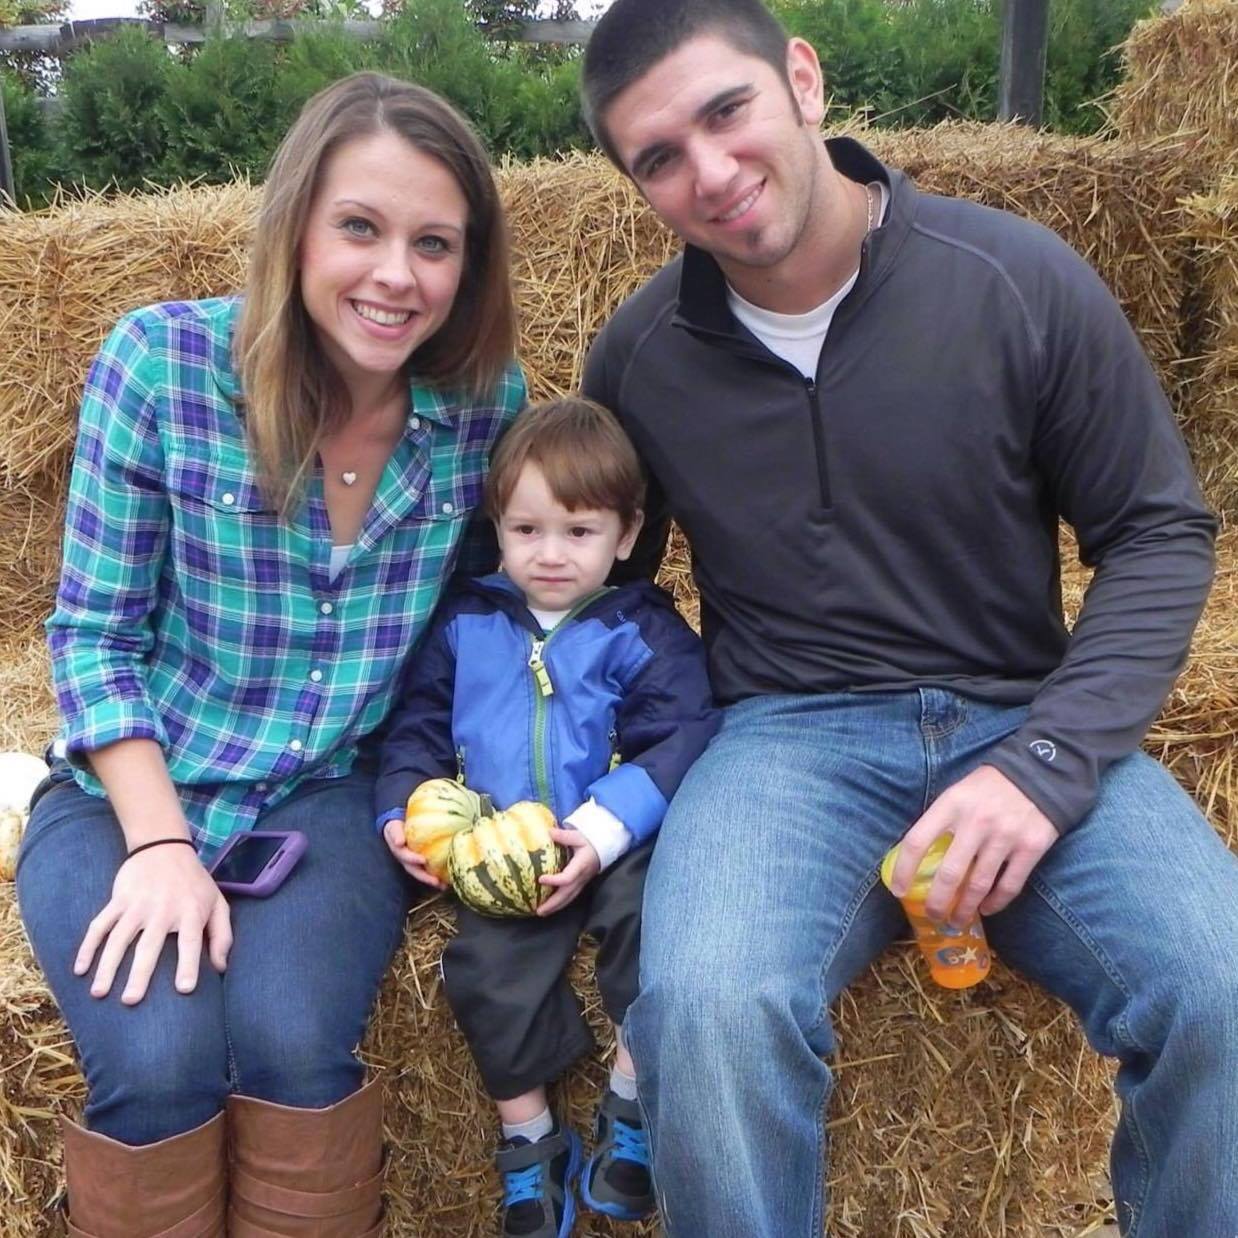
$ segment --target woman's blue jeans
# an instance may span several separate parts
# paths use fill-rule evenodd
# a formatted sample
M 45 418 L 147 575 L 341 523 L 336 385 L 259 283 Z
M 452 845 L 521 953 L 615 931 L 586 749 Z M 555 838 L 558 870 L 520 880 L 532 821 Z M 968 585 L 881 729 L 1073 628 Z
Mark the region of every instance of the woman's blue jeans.
M 175 992 L 175 939 L 169 938 L 144 1000 L 130 1008 L 119 1001 L 132 956 L 131 948 L 108 997 L 96 999 L 89 994 L 90 975 L 75 977 L 71 966 L 89 921 L 107 903 L 116 871 L 126 855 L 122 834 L 108 802 L 83 792 L 72 782 L 58 783 L 35 804 L 20 853 L 17 888 L 22 918 L 40 964 L 79 1049 L 88 1089 L 84 1118 L 90 1129 L 131 1145 L 144 1145 L 194 1128 L 220 1112 L 230 1092 L 297 1107 L 327 1107 L 358 1089 L 364 1069 L 356 1056 L 383 974 L 401 938 L 412 886 L 372 827 L 372 777 L 356 772 L 345 779 L 310 781 L 260 819 L 259 829 L 302 829 L 310 838 L 307 853 L 285 883 L 268 899 L 239 897 L 230 900 L 234 942 L 225 974 L 216 974 L 203 951 L 198 983 L 190 995 Z
M 832 1076 L 822 1058 L 835 1048 L 828 1007 L 906 925 L 900 909 L 878 880 L 878 862 L 940 792 L 982 762 L 987 749 L 1017 728 L 1026 713 L 928 689 L 911 692 L 753 698 L 728 709 L 722 729 L 676 794 L 655 849 L 645 891 L 640 994 L 625 1023 L 650 1127 L 654 1171 L 668 1234 L 676 1238 L 820 1238 L 824 1203 L 825 1114 Z M 1117 1059 L 1121 1117 L 1112 1152 L 1112 1175 L 1123 1233 L 1141 1238 L 1238 1236 L 1238 863 L 1165 769 L 1141 753 L 1108 770 L 1094 811 L 1047 852 L 1020 897 L 985 925 L 1000 958 L 1071 1005 L 1096 1050 Z

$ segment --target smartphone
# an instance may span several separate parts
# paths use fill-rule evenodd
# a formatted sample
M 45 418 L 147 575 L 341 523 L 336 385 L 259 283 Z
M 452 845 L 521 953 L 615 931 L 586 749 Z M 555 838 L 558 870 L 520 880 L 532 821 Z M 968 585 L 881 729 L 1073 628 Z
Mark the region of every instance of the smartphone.
M 211 864 L 209 870 L 220 889 L 228 893 L 262 897 L 270 895 L 282 884 L 305 852 L 307 845 L 306 835 L 299 831 L 246 831 L 234 834 L 225 843 Z

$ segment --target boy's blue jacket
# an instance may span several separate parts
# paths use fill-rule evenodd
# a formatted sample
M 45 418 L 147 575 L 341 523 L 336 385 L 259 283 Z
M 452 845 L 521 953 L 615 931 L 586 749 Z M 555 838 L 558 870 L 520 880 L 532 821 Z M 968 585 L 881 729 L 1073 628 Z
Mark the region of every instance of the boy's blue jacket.
M 489 795 L 499 809 L 526 798 L 546 803 L 560 821 L 591 797 L 617 817 L 639 843 L 655 832 L 681 779 L 717 729 L 719 716 L 712 703 L 702 643 L 675 610 L 669 595 L 647 581 L 606 588 L 581 603 L 545 637 L 516 586 L 501 573 L 461 583 L 447 595 L 428 634 L 409 663 L 386 733 L 376 791 L 378 823 L 403 815 L 408 796 L 423 780 L 462 773 L 469 788 Z M 529 665 L 538 652 L 545 676 Z

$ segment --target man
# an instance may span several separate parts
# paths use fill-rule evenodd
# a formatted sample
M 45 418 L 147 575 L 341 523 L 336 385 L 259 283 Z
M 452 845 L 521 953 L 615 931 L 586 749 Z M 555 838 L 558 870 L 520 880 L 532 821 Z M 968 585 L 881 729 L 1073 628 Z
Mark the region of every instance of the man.
M 815 52 L 780 29 L 757 0 L 615 0 L 586 48 L 582 93 L 597 141 L 687 247 L 620 309 L 591 349 L 584 388 L 620 415 L 652 474 L 647 530 L 633 560 L 652 571 L 672 515 L 690 540 L 722 730 L 683 784 L 664 823 L 647 884 L 641 993 L 628 1018 L 667 1231 L 676 1238 L 790 1238 L 820 1234 L 831 1001 L 905 926 L 897 903 L 876 879 L 882 853 L 903 840 L 895 887 L 903 889 L 930 842 L 947 830 L 954 838 L 928 901 L 934 916 L 983 914 L 997 954 L 1073 1006 L 1095 1048 L 1120 1060 L 1121 1117 L 1111 1169 L 1125 1234 L 1231 1238 L 1238 1229 L 1238 864 L 1164 769 L 1136 749 L 1182 665 L 1211 579 L 1214 529 L 1162 393 L 1123 315 L 1090 268 L 1047 229 L 974 204 L 924 195 L 852 140 L 820 141 L 824 85 Z M 1058 517 L 1071 524 L 1096 577 L 1072 634 L 1060 614 Z

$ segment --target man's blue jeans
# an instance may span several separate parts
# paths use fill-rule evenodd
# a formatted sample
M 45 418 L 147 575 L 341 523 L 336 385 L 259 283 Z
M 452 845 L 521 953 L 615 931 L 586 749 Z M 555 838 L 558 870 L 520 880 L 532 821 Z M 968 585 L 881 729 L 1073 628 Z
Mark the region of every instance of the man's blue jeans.
M 987 749 L 1017 728 L 1026 711 L 976 702 L 937 689 L 895 693 L 754 698 L 727 709 L 722 730 L 682 784 L 658 838 L 645 893 L 640 994 L 625 1024 L 650 1127 L 655 1178 L 672 1238 L 818 1238 L 822 1231 L 825 1116 L 832 1075 L 821 1059 L 835 1048 L 828 1010 L 833 999 L 906 927 L 900 907 L 878 882 L 879 860 L 941 791 L 982 762 Z M 1108 771 L 1095 810 L 1047 852 L 1017 900 L 985 925 L 999 957 L 1071 1005 L 1095 1049 L 1118 1060 L 1122 1115 L 1112 1154 L 1113 1181 L 1123 1233 L 1141 1238 L 1238 1236 L 1238 863 L 1164 768 L 1138 753 Z
M 292 1106 L 316 1108 L 333 1104 L 359 1088 L 364 1070 L 355 1054 L 386 968 L 401 937 L 412 886 L 372 827 L 373 778 L 355 773 L 345 779 L 310 781 L 260 819 L 259 829 L 302 829 L 310 838 L 306 855 L 280 889 L 266 899 L 237 897 L 230 900 L 234 943 L 224 975 L 216 974 L 203 951 L 197 988 L 185 996 L 174 991 L 175 938 L 169 938 L 144 1000 L 130 1008 L 119 1001 L 132 957 L 131 947 L 108 997 L 96 999 L 89 994 L 90 975 L 75 977 L 71 967 L 88 923 L 105 905 L 126 848 L 108 801 L 87 794 L 70 782 L 56 785 L 36 804 L 22 845 L 16 882 L 21 912 L 33 948 L 81 1054 L 88 1092 L 84 1115 L 88 1128 L 128 1144 L 143 1145 L 195 1128 L 218 1113 L 231 1092 Z

